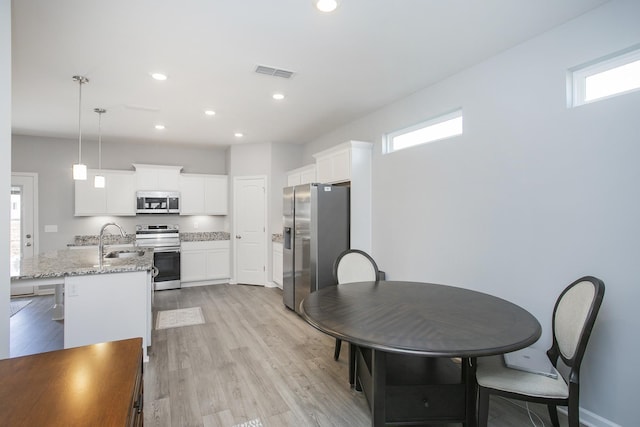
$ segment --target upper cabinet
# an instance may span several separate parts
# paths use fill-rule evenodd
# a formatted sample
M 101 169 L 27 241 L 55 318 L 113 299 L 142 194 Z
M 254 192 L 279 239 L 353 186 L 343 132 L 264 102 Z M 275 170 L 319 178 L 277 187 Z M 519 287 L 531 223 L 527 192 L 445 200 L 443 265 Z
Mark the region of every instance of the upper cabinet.
M 371 185 L 372 143 L 357 141 L 350 141 L 315 154 L 317 178 L 318 182 L 327 183 L 349 183 L 350 191 L 350 207 L 352 220 L 350 224 L 350 243 L 351 247 L 371 252 L 371 229 L 372 225 L 371 200 L 372 189 Z
M 180 191 L 181 187 L 180 173 L 182 166 L 149 165 L 145 164 L 133 164 L 135 169 L 136 185 L 136 191 L 140 190 L 155 191 Z
M 134 172 L 130 171 L 110 170 L 99 171 L 105 178 L 106 183 L 104 188 L 94 188 L 94 178 L 99 172 L 98 170 L 88 170 L 87 176 L 87 180 L 75 181 L 75 216 L 88 216 L 107 215 L 122 216 L 135 215 L 135 177 Z
M 293 186 L 310 183 L 317 182 L 316 177 L 316 165 L 312 164 L 287 172 L 287 186 Z
M 354 177 L 365 173 L 369 177 L 370 171 L 372 143 L 357 141 L 350 141 L 312 155 L 316 160 L 316 177 L 318 182 L 325 183 L 340 183 L 352 181 Z
M 228 211 L 228 177 L 225 175 L 181 174 L 180 179 L 181 205 L 181 215 L 227 215 Z

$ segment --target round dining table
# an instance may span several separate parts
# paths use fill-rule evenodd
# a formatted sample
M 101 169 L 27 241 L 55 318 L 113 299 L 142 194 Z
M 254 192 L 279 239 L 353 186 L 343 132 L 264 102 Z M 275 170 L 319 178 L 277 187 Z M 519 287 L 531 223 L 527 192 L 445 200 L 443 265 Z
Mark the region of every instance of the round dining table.
M 475 358 L 512 352 L 533 344 L 541 336 L 541 326 L 534 316 L 521 307 L 498 297 L 460 287 L 409 281 L 375 281 L 342 284 L 328 287 L 312 293 L 303 300 L 300 307 L 301 316 L 316 329 L 349 343 L 349 383 L 364 392 L 372 412 L 372 426 L 437 422 L 460 422 L 469 427 L 476 426 Z

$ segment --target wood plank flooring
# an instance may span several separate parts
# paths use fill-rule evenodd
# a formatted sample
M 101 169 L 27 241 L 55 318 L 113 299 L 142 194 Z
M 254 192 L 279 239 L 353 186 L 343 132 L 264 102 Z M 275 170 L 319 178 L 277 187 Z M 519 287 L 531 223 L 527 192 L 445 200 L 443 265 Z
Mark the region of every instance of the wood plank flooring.
M 33 301 L 10 318 L 10 357 L 15 357 L 62 349 L 64 344 L 63 335 L 64 329 L 64 325 L 63 321 L 52 321 L 52 309 L 54 302 L 54 295 L 46 295 L 42 296 L 31 296 L 16 298 L 12 298 L 13 301 L 26 300 Z
M 145 366 L 145 390 L 144 421 L 146 426 L 177 426 L 228 427 L 258 418 L 265 427 L 310 426 L 329 427 L 333 426 L 346 427 L 370 426 L 370 415 L 364 395 L 350 389 L 347 378 L 347 351 L 343 351 L 338 363 L 333 360 L 334 339 L 314 329 L 282 304 L 282 293 L 279 289 L 237 285 L 217 285 L 155 292 L 154 319 L 157 311 L 201 306 L 206 324 L 153 331 L 153 343 L 149 350 L 150 361 Z M 52 321 L 49 309 L 53 302 L 52 296 L 27 298 L 35 301 L 11 318 L 11 357 L 63 348 L 62 322 Z M 532 426 L 526 411 L 503 399 L 492 397 L 490 427 Z M 546 426 L 551 425 L 544 407 L 530 404 L 530 408 L 540 415 Z M 542 424 L 534 417 L 537 427 Z

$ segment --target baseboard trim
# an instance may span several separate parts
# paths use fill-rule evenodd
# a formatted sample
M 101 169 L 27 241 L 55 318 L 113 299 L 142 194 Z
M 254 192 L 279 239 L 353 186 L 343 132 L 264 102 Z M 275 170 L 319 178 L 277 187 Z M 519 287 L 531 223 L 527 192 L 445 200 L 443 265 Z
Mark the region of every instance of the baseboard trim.
M 229 281 L 225 279 L 220 279 L 216 280 L 210 280 L 191 282 L 181 282 L 181 287 L 184 288 L 196 287 L 213 285 L 224 284 L 229 283 Z
M 579 408 L 580 416 L 580 425 L 587 427 L 622 427 L 622 426 L 611 421 L 594 413 L 583 408 Z M 558 407 L 558 412 L 567 420 L 567 411 L 566 407 Z

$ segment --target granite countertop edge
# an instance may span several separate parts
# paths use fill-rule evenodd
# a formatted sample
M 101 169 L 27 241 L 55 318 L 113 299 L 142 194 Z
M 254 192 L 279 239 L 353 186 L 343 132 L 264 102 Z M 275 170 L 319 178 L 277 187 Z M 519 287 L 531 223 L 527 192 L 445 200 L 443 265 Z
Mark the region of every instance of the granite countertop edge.
M 11 280 L 47 279 L 62 278 L 68 276 L 74 276 L 119 273 L 142 271 L 150 271 L 153 267 L 153 249 L 145 249 L 145 255 L 133 258 L 111 259 L 105 260 L 102 268 L 97 267 L 98 259 L 95 249 L 66 249 L 38 255 L 20 262 L 17 275 L 11 276 Z

